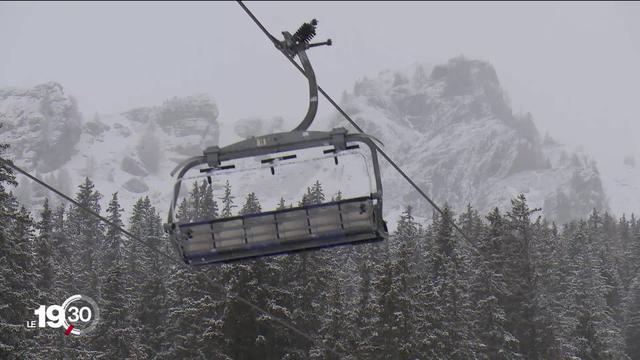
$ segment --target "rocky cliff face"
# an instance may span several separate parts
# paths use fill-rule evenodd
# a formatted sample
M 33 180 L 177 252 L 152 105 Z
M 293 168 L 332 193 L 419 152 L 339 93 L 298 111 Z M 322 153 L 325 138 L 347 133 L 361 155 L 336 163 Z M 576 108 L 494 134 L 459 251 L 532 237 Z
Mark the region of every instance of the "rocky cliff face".
M 494 68 L 488 63 L 459 57 L 430 70 L 417 66 L 410 73 L 384 71 L 377 78 L 360 80 L 342 100 L 344 107 L 365 130 L 383 141 L 387 152 L 439 203 L 447 203 L 455 209 L 463 209 L 468 202 L 478 209 L 485 211 L 496 206 L 508 206 L 511 198 L 522 191 L 534 205 L 543 208 L 545 216 L 561 221 L 585 215 L 593 208 L 606 209 L 607 205 L 598 172 L 594 163 L 582 154 L 572 151 L 548 138 L 541 138 L 530 114 L 514 114 L 500 84 Z M 410 204 L 427 216 L 431 209 L 391 170 L 385 171 L 385 188 L 389 205 L 397 211 L 402 204 Z M 332 125 L 347 125 L 341 118 L 336 117 Z
M 163 212 L 168 203 L 171 188 L 169 172 L 184 158 L 199 154 L 208 146 L 217 144 L 219 139 L 218 109 L 214 102 L 205 95 L 169 99 L 159 106 L 137 108 L 117 115 L 96 115 L 90 120 L 83 121 L 72 98 L 64 93 L 62 86 L 55 83 L 46 83 L 29 90 L 13 89 L 0 90 L 0 123 L 4 124 L 0 131 L 0 141 L 11 144 L 10 152 L 17 163 L 68 193 L 72 193 L 83 177 L 88 176 L 96 183 L 96 187 L 104 196 L 118 191 L 124 207 L 130 206 L 140 196 L 149 195 Z M 21 200 L 28 205 L 40 203 L 47 194 L 39 187 L 21 178 L 20 186 L 16 191 Z
M 11 145 L 12 153 L 17 161 L 28 169 L 43 172 L 48 172 L 58 168 L 70 160 L 81 133 L 81 117 L 75 100 L 71 97 L 65 95 L 61 84 L 50 82 L 28 89 L 6 88 L 0 90 L 0 136 L 3 140 Z

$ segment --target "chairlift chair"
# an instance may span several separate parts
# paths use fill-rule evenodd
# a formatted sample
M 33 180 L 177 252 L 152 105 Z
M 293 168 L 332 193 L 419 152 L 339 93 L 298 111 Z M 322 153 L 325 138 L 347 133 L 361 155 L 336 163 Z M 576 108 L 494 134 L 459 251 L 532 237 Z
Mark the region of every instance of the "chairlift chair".
M 313 70 L 305 51 L 311 47 L 322 45 L 331 45 L 331 40 L 322 43 L 310 44 L 309 40 L 314 37 L 317 23 L 315 19 L 308 23 L 303 24 L 294 35 L 283 31 L 284 40 L 278 43 L 279 49 L 292 58 L 297 55 L 300 59 L 309 83 L 310 100 L 306 116 L 293 131 L 254 137 L 223 147 L 213 146 L 204 150 L 203 155 L 189 158 L 173 170 L 172 175 L 178 174 L 165 228 L 186 263 L 196 265 L 223 262 L 349 244 L 355 244 L 385 240 L 388 235 L 386 224 L 382 217 L 382 184 L 376 148 L 371 136 L 359 133 L 350 133 L 344 128 L 337 128 L 330 131 L 307 131 L 316 115 L 318 104 L 318 88 Z M 230 161 L 250 158 L 263 157 L 261 162 L 267 164 L 290 158 L 296 155 L 279 156 L 284 152 L 291 152 L 307 149 L 319 149 L 326 155 L 333 156 L 337 165 L 340 153 L 363 147 L 369 150 L 372 166 L 375 189 L 367 196 L 340 199 L 322 203 L 223 218 L 213 218 L 202 221 L 184 222 L 175 220 L 175 210 L 185 174 L 194 168 L 206 166 L 200 173 L 211 174 L 235 167 Z

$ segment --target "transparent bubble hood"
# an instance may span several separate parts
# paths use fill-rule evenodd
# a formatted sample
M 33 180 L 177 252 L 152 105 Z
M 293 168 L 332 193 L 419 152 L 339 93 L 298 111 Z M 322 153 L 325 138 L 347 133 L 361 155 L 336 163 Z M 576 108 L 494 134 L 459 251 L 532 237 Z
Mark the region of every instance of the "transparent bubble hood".
M 214 199 L 218 202 L 222 201 L 227 183 L 230 185 L 231 195 L 236 206 L 234 214 L 240 211 L 249 193 L 255 194 L 262 211 L 276 210 L 282 202 L 288 207 L 297 205 L 302 202 L 306 193 L 319 185 L 325 201 L 342 198 L 354 198 L 369 196 L 377 191 L 369 152 L 360 149 L 341 151 L 336 154 L 323 152 L 333 147 L 324 147 L 272 154 L 253 158 L 240 159 L 224 163 L 223 167 L 234 167 L 223 169 L 207 169 L 206 165 L 193 168 L 181 179 L 181 191 L 176 203 L 176 207 L 185 199 L 189 202 L 197 183 L 199 188 L 205 183 L 210 183 Z
M 359 148 L 336 152 L 328 146 L 280 153 L 225 162 L 218 168 L 208 168 L 204 165 L 190 169 L 179 181 L 181 187 L 176 210 L 177 226 L 173 232 L 175 242 L 187 263 L 201 264 L 342 245 L 381 240 L 386 237 L 386 226 L 380 217 L 381 209 L 371 155 Z

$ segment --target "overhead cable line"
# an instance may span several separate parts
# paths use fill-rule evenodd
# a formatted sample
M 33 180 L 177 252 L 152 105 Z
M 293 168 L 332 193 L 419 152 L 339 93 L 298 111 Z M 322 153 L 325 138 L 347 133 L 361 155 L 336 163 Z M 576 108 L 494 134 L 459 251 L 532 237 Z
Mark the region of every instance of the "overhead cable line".
M 451 217 L 445 217 L 444 212 L 412 179 L 412 178 L 403 171 L 397 164 L 378 144 L 374 144 L 377 150 L 387 161 L 414 189 L 441 215 L 443 220 L 449 222 L 452 227 L 457 231 L 476 252 L 480 252 L 477 246 L 462 230 Z M 278 40 L 268 32 L 264 26 L 246 6 L 241 0 L 236 1 L 240 6 L 276 47 L 304 76 L 306 76 L 304 70 L 293 58 L 283 51 Z M 318 85 L 318 90 L 333 107 L 360 133 L 365 133 L 361 127 L 337 104 L 329 94 L 324 91 L 320 85 Z

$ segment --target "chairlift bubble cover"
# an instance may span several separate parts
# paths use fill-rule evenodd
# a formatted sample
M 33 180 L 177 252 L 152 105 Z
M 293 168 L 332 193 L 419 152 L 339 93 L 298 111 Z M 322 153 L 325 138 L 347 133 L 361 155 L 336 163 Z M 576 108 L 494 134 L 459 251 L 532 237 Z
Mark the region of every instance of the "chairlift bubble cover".
M 382 218 L 382 188 L 376 150 L 370 138 L 360 134 L 349 134 L 343 129 L 335 129 L 330 132 L 289 132 L 248 139 L 221 149 L 216 147 L 207 149 L 203 156 L 189 159 L 179 172 L 174 189 L 174 195 L 166 228 L 185 262 L 196 265 L 237 260 L 342 245 L 379 241 L 388 237 L 386 224 Z M 299 204 L 286 208 L 222 218 L 210 217 L 182 223 L 174 219 L 175 207 L 185 182 L 207 178 L 219 189 L 225 178 L 243 188 L 242 193 L 253 192 L 264 194 L 285 189 L 284 193 L 288 204 L 296 204 L 301 198 L 300 194 L 307 188 L 291 189 L 292 185 L 312 177 L 313 171 L 324 173 L 324 179 L 331 179 L 340 191 L 342 198 L 335 200 L 336 192 L 327 192 L 328 201 L 314 204 Z M 247 179 L 253 179 L 258 182 L 254 187 L 246 185 Z M 189 170 L 199 170 L 195 176 L 185 176 Z M 368 148 L 369 155 L 365 156 L 362 151 Z M 252 171 L 260 176 L 248 175 Z M 265 204 L 270 208 L 275 204 Z

